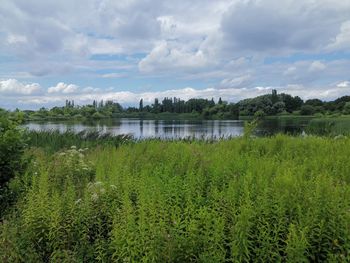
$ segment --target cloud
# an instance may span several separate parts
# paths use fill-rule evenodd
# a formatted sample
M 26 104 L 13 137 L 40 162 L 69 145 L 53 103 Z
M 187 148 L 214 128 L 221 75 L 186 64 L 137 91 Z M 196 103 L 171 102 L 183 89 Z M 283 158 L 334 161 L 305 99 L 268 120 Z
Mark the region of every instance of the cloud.
M 59 105 L 63 105 L 66 99 L 74 100 L 76 104 L 86 104 L 90 103 L 94 100 L 112 100 L 120 103 L 124 105 L 136 105 L 142 97 L 144 102 L 148 104 L 153 103 L 155 98 L 176 97 L 186 100 L 193 98 L 205 98 L 218 100 L 220 96 L 224 100 L 231 102 L 237 102 L 240 100 L 270 93 L 272 89 L 276 89 L 280 93 L 287 93 L 295 96 L 299 96 L 304 99 L 319 98 L 323 100 L 335 99 L 341 96 L 348 95 L 350 90 L 350 81 L 337 82 L 337 84 L 330 84 L 326 86 L 315 86 L 306 88 L 303 84 L 289 84 L 281 86 L 257 86 L 249 88 L 247 87 L 233 87 L 221 88 L 221 83 L 216 86 L 201 89 L 189 87 L 161 91 L 135 92 L 114 89 L 104 90 L 98 88 L 90 87 L 79 88 L 77 85 L 71 84 L 59 83 L 53 87 L 49 87 L 46 92 L 36 93 L 34 90 L 38 91 L 39 84 L 34 83 L 24 85 L 16 80 L 1 81 L 0 92 L 5 91 L 9 93 L 7 102 L 11 102 L 12 106 L 17 105 L 24 109 L 30 108 L 51 107 Z M 13 87 L 10 89 L 2 89 L 9 86 Z
M 319 61 L 314 61 L 314 63 L 313 61 L 309 67 L 309 71 L 311 72 L 315 72 L 322 71 L 326 69 L 326 65 Z
M 278 53 L 288 51 L 320 50 L 324 48 L 335 35 L 339 26 L 348 16 L 350 9 L 350 2 L 346 1 L 342 3 L 335 1 L 321 0 L 316 2 L 312 0 L 307 0 L 302 2 L 290 0 L 286 0 L 282 2 L 277 0 L 265 0 L 263 1 L 253 0 L 238 2 L 232 5 L 224 15 L 221 23 L 221 27 L 223 32 L 223 44 L 228 50 L 245 51 L 249 51 L 261 53 Z
M 48 93 L 59 93 L 68 94 L 77 92 L 79 88 L 77 85 L 71 84 L 66 84 L 62 82 L 61 82 L 56 85 L 57 86 L 49 87 L 48 89 Z
M 0 81 L 0 94 L 6 95 L 29 95 L 36 94 L 40 93 L 42 89 L 40 85 L 36 83 L 29 84 L 25 84 L 21 83 L 15 79 L 10 79 L 6 80 Z
M 120 78 L 125 77 L 125 74 L 121 73 L 109 73 L 105 74 L 102 74 L 102 77 L 105 78 Z
M 243 89 L 248 93 L 256 87 L 285 87 L 291 83 L 317 93 L 315 86 L 326 88 L 341 80 L 348 79 L 350 35 L 350 2 L 342 0 L 307 0 L 303 1 L 285 0 L 216 0 L 167 1 L 157 0 L 100 1 L 86 0 L 82 5 L 80 1 L 44 1 L 2 0 L 0 9 L 0 79 L 17 79 L 23 82 L 58 83 L 67 79 L 76 84 L 62 84 L 51 87 L 45 92 L 45 98 L 79 94 L 110 92 L 103 87 L 113 86 L 124 87 L 124 91 L 133 93 L 141 87 L 152 86 L 152 91 L 169 89 L 169 83 L 174 83 L 174 87 L 213 87 L 217 90 L 234 88 Z M 90 81 L 102 90 L 87 90 L 81 86 Z M 13 93 L 6 91 L 7 96 Z
M 192 51 L 190 50 L 186 50 L 172 46 L 169 42 L 163 41 L 156 45 L 152 51 L 144 58 L 140 61 L 139 66 L 140 71 L 145 72 L 161 71 L 169 69 L 181 69 L 188 70 L 202 68 L 206 66 L 209 61 L 207 59 L 203 51 L 199 50 Z
M 19 35 L 9 34 L 11 35 L 8 35 L 7 39 L 7 43 L 11 45 L 16 44 L 27 43 L 28 41 L 26 37 L 27 36 Z
M 328 46 L 327 49 L 332 50 L 348 50 L 350 46 L 350 20 L 346 20 L 348 21 L 343 22 L 340 27 L 340 31 L 339 33 Z
M 226 88 L 232 88 L 245 87 L 250 84 L 251 84 L 252 80 L 252 76 L 250 75 L 243 75 L 233 78 L 231 78 L 223 79 L 220 84 L 219 87 Z
M 338 83 L 337 86 L 339 88 L 350 88 L 350 81 L 345 81 Z

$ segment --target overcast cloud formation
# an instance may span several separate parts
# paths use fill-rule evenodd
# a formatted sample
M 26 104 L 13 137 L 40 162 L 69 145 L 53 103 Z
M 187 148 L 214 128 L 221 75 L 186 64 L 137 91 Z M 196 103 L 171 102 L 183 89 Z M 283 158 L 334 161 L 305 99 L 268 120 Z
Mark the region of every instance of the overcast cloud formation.
M 326 100 L 350 94 L 350 0 L 217 0 L 168 1 L 152 0 L 83 0 L 56 1 L 36 0 L 2 0 L 0 7 L 0 107 L 11 108 L 38 108 L 44 106 L 63 105 L 66 99 L 74 99 L 77 103 L 89 103 L 94 99 L 111 99 L 126 105 L 135 105 L 141 97 L 150 104 L 156 97 L 175 96 L 187 99 L 192 97 L 215 98 L 221 97 L 226 100 L 235 102 L 243 98 L 264 94 L 274 89 L 300 96 L 305 99 L 317 97 Z

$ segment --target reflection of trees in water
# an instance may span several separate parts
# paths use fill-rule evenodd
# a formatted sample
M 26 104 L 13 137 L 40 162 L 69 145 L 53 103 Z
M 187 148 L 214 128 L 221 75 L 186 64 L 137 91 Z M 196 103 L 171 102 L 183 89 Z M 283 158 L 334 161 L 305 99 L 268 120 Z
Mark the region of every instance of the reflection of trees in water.
M 173 126 L 168 124 L 169 125 L 164 124 L 163 127 L 163 134 L 165 135 L 169 135 L 173 133 Z
M 209 125 L 207 124 L 211 125 L 207 128 L 210 128 L 210 137 L 213 137 L 214 135 L 215 130 L 214 123 L 213 121 L 210 122 L 206 124 Z
M 106 126 L 110 127 L 114 126 L 118 126 L 122 125 L 122 123 L 120 119 L 116 119 L 109 118 L 105 119 L 101 119 L 97 120 L 91 119 L 85 119 L 81 121 L 76 121 L 75 124 L 82 124 L 88 126 Z
M 156 137 L 157 136 L 159 132 L 159 121 L 157 120 L 154 121 L 154 128 Z
M 287 134 L 292 135 L 298 135 L 302 134 L 303 131 L 306 124 L 307 120 L 297 121 L 299 120 L 291 119 L 270 119 L 268 120 L 263 120 L 259 125 L 255 133 L 258 136 L 270 136 L 279 133 Z
M 175 121 L 130 119 L 107 119 L 105 120 L 67 121 L 31 122 L 24 124 L 32 130 L 58 130 L 62 132 L 69 130 L 77 133 L 86 130 L 104 133 L 109 132 L 117 135 L 130 133 L 140 137 L 166 137 L 170 138 L 175 137 L 199 137 L 203 136 L 208 137 L 236 136 L 242 135 L 244 122 L 235 122 L 215 120 L 207 120 L 187 121 L 179 120 Z M 310 124 L 311 119 L 283 118 L 279 119 L 263 119 L 254 133 L 257 136 L 269 136 L 277 133 L 281 133 L 293 135 L 300 135 L 305 129 L 308 133 L 306 126 Z M 323 125 L 314 125 L 313 130 L 321 130 Z M 309 133 L 316 133 L 314 131 Z
M 178 125 L 174 125 L 174 134 L 176 137 L 183 136 L 185 133 L 185 127 L 183 126 Z
M 218 136 L 221 137 L 222 133 L 222 128 L 220 123 L 219 122 L 217 123 L 218 127 Z
M 143 137 L 143 119 L 140 119 L 139 124 L 140 136 Z

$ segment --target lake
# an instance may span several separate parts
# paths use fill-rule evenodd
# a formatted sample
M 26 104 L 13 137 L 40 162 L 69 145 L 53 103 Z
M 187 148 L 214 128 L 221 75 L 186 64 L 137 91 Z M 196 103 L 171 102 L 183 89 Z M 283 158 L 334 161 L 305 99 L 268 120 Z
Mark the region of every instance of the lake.
M 130 134 L 136 138 L 140 139 L 147 138 L 185 138 L 189 137 L 202 138 L 222 138 L 242 136 L 244 128 L 244 121 L 240 120 L 155 120 L 137 119 L 124 118 L 120 119 L 108 119 L 92 121 L 58 121 L 30 122 L 24 125 L 28 129 L 37 131 L 58 130 L 62 132 L 69 130 L 74 132 L 89 131 L 97 131 L 103 133 L 110 133 L 115 135 L 126 134 Z M 258 136 L 272 135 L 278 133 L 283 133 L 295 135 L 303 133 L 306 126 L 311 119 L 305 118 L 298 119 L 294 118 L 287 118 L 279 119 L 275 118 L 262 121 L 255 133 Z

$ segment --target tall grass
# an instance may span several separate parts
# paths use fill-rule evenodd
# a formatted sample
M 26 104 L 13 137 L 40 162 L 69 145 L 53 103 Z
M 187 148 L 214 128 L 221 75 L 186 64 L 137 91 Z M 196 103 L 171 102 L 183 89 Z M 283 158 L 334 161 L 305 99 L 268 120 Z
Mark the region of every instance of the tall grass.
M 28 138 L 29 138 L 28 142 L 29 146 L 35 147 L 39 147 L 47 150 L 51 152 L 55 152 L 59 150 L 71 148 L 69 147 L 74 146 L 80 148 L 93 147 L 105 145 L 118 146 L 124 143 L 128 142 L 132 140 L 132 135 L 114 135 L 107 133 L 101 133 L 97 131 L 84 131 L 77 133 L 71 131 L 59 132 L 58 130 L 46 131 L 37 131 L 27 130 L 26 133 Z
M 325 136 L 349 135 L 350 135 L 350 120 L 349 116 L 341 116 L 343 117 L 329 118 L 317 118 L 310 121 L 306 128 L 306 132 L 310 134 Z
M 299 138 L 279 135 L 271 138 L 243 138 L 207 143 L 203 141 L 144 141 L 115 148 L 107 145 L 88 152 L 73 148 L 48 156 L 37 151 L 37 163 L 32 176 L 32 181 L 25 197 L 18 205 L 18 212 L 3 222 L 0 227 L 0 261 L 5 262 L 309 262 L 350 262 L 350 138 L 337 139 L 313 137 Z

